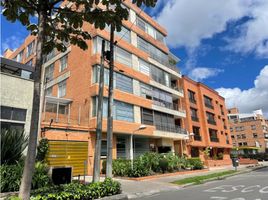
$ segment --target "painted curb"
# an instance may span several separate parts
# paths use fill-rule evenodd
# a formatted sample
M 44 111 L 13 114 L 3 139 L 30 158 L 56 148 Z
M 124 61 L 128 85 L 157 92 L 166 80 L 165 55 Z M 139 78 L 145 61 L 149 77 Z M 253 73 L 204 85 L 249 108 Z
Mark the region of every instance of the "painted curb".
M 100 200 L 127 200 L 128 198 L 129 197 L 125 194 L 119 194 L 117 195 L 109 196 L 98 199 Z

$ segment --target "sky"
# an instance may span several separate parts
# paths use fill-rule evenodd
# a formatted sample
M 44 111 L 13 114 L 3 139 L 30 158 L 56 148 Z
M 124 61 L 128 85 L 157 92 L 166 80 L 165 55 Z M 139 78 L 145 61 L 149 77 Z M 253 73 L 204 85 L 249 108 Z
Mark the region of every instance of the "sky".
M 194 80 L 202 82 L 220 93 L 226 100 L 227 108 L 238 107 L 241 112 L 250 112 L 261 108 L 268 119 L 268 0 L 162 0 L 158 0 L 156 7 L 150 9 L 146 8 L 145 11 L 155 19 L 160 24 L 166 28 L 168 32 L 166 42 L 171 52 L 181 59 L 178 65 L 183 74 L 188 76 Z M 1 15 L 1 55 L 4 49 L 9 48 L 14 49 L 18 47 L 23 40 L 28 34 L 25 28 L 18 23 L 12 24 L 8 22 Z

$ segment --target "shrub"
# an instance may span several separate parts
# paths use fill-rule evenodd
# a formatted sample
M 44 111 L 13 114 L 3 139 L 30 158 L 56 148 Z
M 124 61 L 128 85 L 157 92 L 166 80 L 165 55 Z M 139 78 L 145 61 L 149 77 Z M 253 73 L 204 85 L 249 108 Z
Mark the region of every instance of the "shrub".
M 143 159 L 145 163 L 147 168 L 152 172 L 160 172 L 161 170 L 159 166 L 159 161 L 161 157 L 161 155 L 157 153 L 153 152 L 146 152 L 145 154 L 141 155 L 142 161 Z
M 187 161 L 189 165 L 190 167 L 191 165 L 191 168 L 195 170 L 199 169 L 203 169 L 204 167 L 203 162 L 199 159 L 201 158 L 196 157 L 198 158 L 188 158 Z
M 54 200 L 59 199 L 63 200 L 76 199 L 82 199 L 86 200 L 91 199 L 97 199 L 102 197 L 109 196 L 122 193 L 121 192 L 121 188 L 120 183 L 116 182 L 109 178 L 106 178 L 104 182 L 93 183 L 91 184 L 85 185 L 77 183 L 74 183 L 56 186 L 42 188 L 32 192 L 30 200 Z
M 159 166 L 163 174 L 164 173 L 168 170 L 168 160 L 167 159 L 163 157 L 163 159 L 162 157 L 159 161 Z
M 19 189 L 21 179 L 23 171 L 23 166 L 22 162 L 19 162 L 15 165 L 1 165 L 0 167 L 1 181 L 1 192 L 9 192 L 18 191 Z M 51 181 L 48 175 L 47 176 L 48 169 L 46 165 L 38 161 L 35 165 L 35 170 L 32 181 L 32 189 L 35 189 L 49 185 Z
M 128 176 L 129 172 L 131 169 L 131 162 L 130 160 L 120 159 L 115 159 L 117 160 L 113 160 L 112 167 L 113 165 L 113 174 L 116 176 Z M 106 172 L 106 160 L 103 160 L 102 165 L 102 173 L 105 174 Z
M 14 164 L 20 160 L 22 156 L 23 151 L 24 151 L 28 144 L 28 136 L 25 135 L 24 131 L 23 131 L 16 129 L 1 129 L 1 164 Z
M 36 159 L 38 161 L 44 161 L 45 159 L 45 157 L 48 151 L 49 146 L 48 143 L 48 139 L 44 138 L 42 138 L 39 142 L 39 144 L 37 148 L 37 152 Z
M 147 166 L 146 160 L 141 156 L 139 157 L 135 159 L 134 158 L 133 165 L 133 169 L 130 169 L 128 175 L 130 177 L 140 177 L 147 176 L 151 174 L 151 171 Z

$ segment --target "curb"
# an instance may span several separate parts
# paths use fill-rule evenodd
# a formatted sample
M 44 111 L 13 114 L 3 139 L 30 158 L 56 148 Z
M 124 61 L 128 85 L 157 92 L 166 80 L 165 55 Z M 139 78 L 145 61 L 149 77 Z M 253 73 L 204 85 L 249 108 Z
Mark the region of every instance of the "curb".
M 224 176 L 211 178 L 203 181 L 200 184 L 190 183 L 182 185 L 179 185 L 183 188 L 184 188 L 194 185 L 198 185 L 213 181 L 222 180 L 226 179 L 227 178 L 242 174 L 248 173 L 254 171 L 268 167 L 268 166 L 258 166 L 260 167 L 256 167 L 252 169 L 248 169 L 240 171 L 237 171 L 236 173 L 225 175 Z
M 100 200 L 128 200 L 128 196 L 125 194 L 119 194 L 117 195 L 109 196 L 98 199 Z

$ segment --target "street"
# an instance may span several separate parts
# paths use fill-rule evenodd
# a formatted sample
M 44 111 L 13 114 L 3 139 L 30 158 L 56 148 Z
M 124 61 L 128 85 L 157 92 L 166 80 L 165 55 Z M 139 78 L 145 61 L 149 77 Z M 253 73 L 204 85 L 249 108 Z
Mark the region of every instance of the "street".
M 138 199 L 151 200 L 149 199 L 158 200 L 179 200 L 177 199 L 186 200 L 268 200 L 268 167 L 261 169 L 248 173 L 234 176 L 223 180 L 210 182 L 200 185 L 187 187 L 180 190 L 175 191 L 163 192 L 149 196 Z

